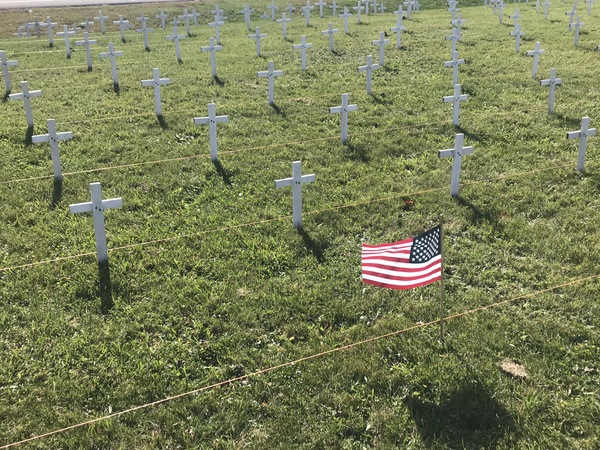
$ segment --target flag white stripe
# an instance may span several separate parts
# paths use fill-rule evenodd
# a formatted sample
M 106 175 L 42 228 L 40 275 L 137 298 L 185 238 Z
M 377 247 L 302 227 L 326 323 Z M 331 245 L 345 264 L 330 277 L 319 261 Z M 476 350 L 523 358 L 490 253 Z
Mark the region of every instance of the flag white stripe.
M 391 251 L 378 252 L 368 253 L 363 252 L 362 256 L 365 257 L 372 257 L 385 256 L 396 257 L 401 255 L 405 255 L 407 258 L 410 254 L 410 248 L 409 250 Z
M 427 275 L 435 271 L 439 272 L 441 268 L 441 261 L 430 268 L 420 271 L 410 272 L 406 272 L 395 270 L 390 270 L 379 268 L 372 268 L 363 264 L 363 271 L 365 270 L 382 274 L 387 275 L 395 276 L 412 277 L 417 277 Z
M 418 269 L 423 268 L 427 266 L 433 262 L 441 261 L 441 255 L 438 255 L 426 262 L 422 263 L 403 263 L 395 261 L 390 261 L 379 259 L 369 259 L 363 261 L 363 266 L 367 267 L 371 264 L 378 264 L 387 266 L 392 268 L 401 269 Z
M 364 252 L 371 252 L 376 253 L 381 251 L 392 250 L 397 250 L 407 248 L 411 249 L 410 248 L 414 242 L 410 242 L 408 243 L 382 246 L 378 247 L 367 247 L 363 245 L 362 250 Z
M 385 284 L 397 286 L 408 286 L 417 284 L 425 282 L 437 278 L 442 274 L 438 271 L 435 273 L 418 279 L 407 281 L 396 280 L 387 278 L 378 277 L 373 275 L 363 274 L 363 280 L 369 280 Z

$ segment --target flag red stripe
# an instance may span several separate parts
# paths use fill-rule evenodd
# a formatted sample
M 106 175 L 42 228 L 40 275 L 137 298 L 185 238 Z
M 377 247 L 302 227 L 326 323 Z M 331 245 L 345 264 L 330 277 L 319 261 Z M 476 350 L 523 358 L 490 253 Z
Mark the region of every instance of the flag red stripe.
M 362 244 L 362 247 L 366 249 L 378 249 L 386 247 L 390 247 L 397 246 L 405 244 L 412 244 L 414 238 L 410 238 L 405 240 L 392 243 L 383 244 L 375 245 Z
M 415 267 L 403 268 L 400 270 L 397 269 L 398 272 L 419 272 L 424 271 L 438 264 L 441 264 L 441 260 L 438 258 L 431 261 L 427 266 L 423 267 Z M 395 266 L 393 265 L 378 264 L 370 263 L 364 263 L 364 261 L 362 265 L 364 273 L 365 268 L 377 268 L 387 270 L 394 270 Z
M 441 275 L 430 280 L 419 283 L 412 284 L 408 286 L 399 286 L 371 280 L 363 280 L 364 284 L 369 284 L 384 288 L 399 290 L 406 290 L 426 285 L 441 280 Z

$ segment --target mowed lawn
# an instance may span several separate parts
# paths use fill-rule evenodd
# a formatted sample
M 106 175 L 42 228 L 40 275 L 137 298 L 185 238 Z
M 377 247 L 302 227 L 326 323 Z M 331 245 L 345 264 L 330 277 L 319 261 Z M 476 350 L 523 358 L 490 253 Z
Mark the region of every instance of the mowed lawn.
M 600 166 L 598 137 L 589 139 L 584 173 L 576 172 L 578 140 L 566 140 L 566 132 L 578 130 L 583 115 L 600 128 L 600 10 L 595 5 L 589 18 L 583 1 L 577 8 L 584 24 L 577 49 L 568 28 L 569 3 L 552 4 L 547 22 L 531 3 L 505 6 L 503 25 L 488 7 L 459 5 L 464 19 L 459 80 L 469 99 L 461 105 L 460 128 L 452 127 L 451 106 L 441 99 L 453 93 L 452 70 L 442 66 L 450 57 L 450 15 L 445 4 L 424 1 L 422 9 L 406 21 L 401 50 L 395 47 L 396 2 L 386 3 L 386 13 L 349 19 L 350 35 L 343 34 L 343 20 L 312 11 L 310 28 L 296 9 L 285 41 L 279 24 L 259 18 L 269 3 L 253 2 L 252 24 L 266 34 L 259 58 L 240 13 L 243 2 L 222 1 L 227 19 L 221 30 L 223 49 L 217 56 L 218 79 L 212 78 L 208 54 L 200 51 L 215 30 L 207 25 L 214 2 L 102 8 L 112 23 L 104 36 L 94 24 L 93 71 L 88 73 L 84 49 L 72 43 L 72 58 L 66 59 L 62 38 L 50 49 L 44 30 L 41 39 L 13 37 L 19 24 L 49 15 L 61 28 L 98 15 L 97 7 L 3 12 L 0 18 L 0 49 L 19 65 L 10 69 L 14 93 L 19 93 L 21 79 L 43 95 L 32 100 L 35 134 L 47 133 L 46 119 L 55 118 L 58 132 L 73 131 L 73 140 L 60 142 L 63 184 L 53 183 L 49 144 L 29 143 L 23 103 L 4 99 L 0 112 L 0 446 L 389 333 L 399 333 L 36 441 L 30 448 L 455 448 L 592 449 L 600 447 L 600 309 L 598 302 L 600 267 Z M 507 302 L 445 321 L 445 343 L 439 343 L 439 312 L 439 284 L 410 291 L 391 291 L 361 284 L 360 244 L 376 244 L 408 238 L 438 223 L 444 220 L 445 315 Z M 99 291 L 92 215 L 69 214 L 69 204 L 90 201 L 89 183 L 102 182 L 104 198 L 123 197 L 123 208 L 105 211 L 113 305 L 103 304 Z M 182 44 L 182 64 L 154 17 L 162 7 L 171 17 L 193 7 L 203 14 Z M 301 159 L 304 174 L 316 174 L 316 182 L 304 186 L 304 230 L 292 228 L 291 189 L 275 189 L 274 180 L 291 176 L 291 163 Z M 451 148 L 459 131 L 475 152 L 464 157 L 459 199 L 449 196 L 451 160 L 438 158 L 438 150 Z M 230 122 L 218 125 L 219 163 L 210 160 L 208 126 L 193 124 L 193 118 L 206 116 L 211 101 Z M 387 31 L 391 43 L 385 48 L 385 66 L 373 73 L 373 96 L 365 93 L 365 75 L 356 71 L 370 53 L 377 61 L 379 31 Z M 121 14 L 132 22 L 143 13 L 151 17 L 150 52 L 144 51 L 141 34 L 129 30 L 124 44 L 113 22 Z M 164 124 L 156 120 L 152 89 L 140 87 L 156 66 L 172 83 L 162 89 Z M 340 105 L 343 92 L 359 109 L 349 114 L 349 144 L 340 144 L 340 117 L 327 108 Z M 126 54 L 117 61 L 121 93 L 114 93 L 109 61 L 97 57 L 112 43 Z M 256 77 L 271 61 L 285 74 L 275 80 L 275 108 L 267 104 L 267 80 Z M 555 114 L 547 115 L 548 91 L 538 80 L 548 77 L 552 67 L 564 83 L 557 88 Z M 511 35 L 514 6 L 520 8 L 523 41 L 518 55 Z M 543 49 L 537 81 L 531 78 L 532 59 L 524 56 L 538 40 Z M 522 381 L 499 368 L 505 358 L 523 365 L 529 376 Z M 291 49 L 303 34 L 311 44 L 304 74 L 300 68 L 300 52 Z M 322 32 L 331 21 L 337 30 L 333 55 Z

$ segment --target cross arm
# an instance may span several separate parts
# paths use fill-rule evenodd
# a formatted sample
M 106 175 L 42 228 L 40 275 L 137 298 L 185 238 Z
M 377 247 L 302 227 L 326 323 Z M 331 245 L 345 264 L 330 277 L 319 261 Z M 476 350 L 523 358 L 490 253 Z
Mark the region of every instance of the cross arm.
M 62 132 L 56 133 L 56 139 L 59 140 L 69 140 L 73 138 L 73 135 L 71 131 L 67 131 L 69 132 Z
M 292 178 L 289 178 L 285 179 L 275 180 L 275 188 L 281 188 L 289 186 L 291 186 L 293 182 L 293 180 Z
M 122 198 L 114 198 L 112 199 L 107 199 L 102 201 L 102 205 L 103 209 L 109 209 L 118 208 L 122 207 Z
M 337 106 L 335 107 L 330 107 L 329 110 L 330 113 L 340 113 L 342 110 L 342 106 Z
M 209 122 L 209 118 L 207 117 L 198 117 L 193 119 L 194 120 L 194 124 L 198 125 L 203 124 L 208 124 Z
M 74 214 L 79 213 L 93 212 L 92 211 L 92 203 L 90 202 L 84 202 L 86 203 L 81 203 L 73 204 L 69 205 L 70 212 Z
M 303 183 L 307 183 L 314 182 L 316 179 L 316 175 L 314 174 L 310 174 L 306 175 L 303 175 L 301 178 L 301 182 Z
M 581 130 L 577 131 L 571 132 L 567 132 L 567 139 L 571 139 L 580 138 L 582 133 L 581 134 Z
M 32 136 L 32 143 L 35 143 L 48 142 L 50 138 L 49 134 L 45 134 L 41 135 L 36 135 Z

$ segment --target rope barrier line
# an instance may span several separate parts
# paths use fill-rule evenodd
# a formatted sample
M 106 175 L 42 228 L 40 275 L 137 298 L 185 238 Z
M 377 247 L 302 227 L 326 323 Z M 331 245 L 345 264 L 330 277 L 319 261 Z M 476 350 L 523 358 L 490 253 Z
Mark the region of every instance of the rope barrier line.
M 182 239 L 190 238 L 213 233 L 265 224 L 277 221 L 291 218 L 293 215 L 285 215 L 272 218 L 255 221 L 234 225 L 205 230 L 193 233 L 163 238 L 120 246 L 109 248 L 108 251 L 113 252 L 119 250 L 125 250 L 142 247 L 154 244 L 172 242 Z M 440 187 L 438 188 L 431 188 L 374 199 L 330 207 L 319 210 L 304 212 L 303 214 L 307 216 L 354 207 L 394 200 L 406 197 L 414 196 L 443 191 L 448 187 Z M 497 177 L 466 181 L 462 184 L 468 186 L 482 183 L 486 183 L 508 179 L 512 177 L 519 177 L 556 169 L 559 168 L 571 167 L 571 163 L 558 165 L 514 174 L 501 175 Z M 75 259 L 87 256 L 96 255 L 95 251 L 66 256 L 13 266 L 0 267 L 0 273 L 43 265 L 61 261 Z
M 409 327 L 348 344 L 265 368 L 257 370 L 251 373 L 228 379 L 182 393 L 167 397 L 110 414 L 92 419 L 79 423 L 1 446 L 0 450 L 6 449 L 60 434 L 76 429 L 122 416 L 134 412 L 152 407 L 186 397 L 253 378 L 287 367 L 351 349 L 388 338 L 398 336 L 419 329 L 439 324 L 442 319 L 436 319 L 428 322 L 415 324 Z M 600 274 L 596 274 L 557 285 L 537 291 L 468 310 L 447 316 L 442 320 L 447 321 L 471 315 L 479 312 L 537 296 L 541 294 L 600 278 Z

